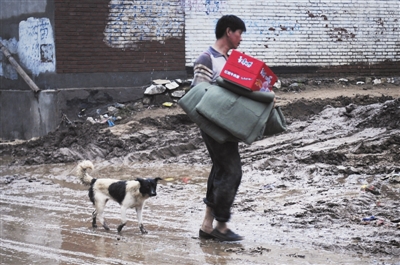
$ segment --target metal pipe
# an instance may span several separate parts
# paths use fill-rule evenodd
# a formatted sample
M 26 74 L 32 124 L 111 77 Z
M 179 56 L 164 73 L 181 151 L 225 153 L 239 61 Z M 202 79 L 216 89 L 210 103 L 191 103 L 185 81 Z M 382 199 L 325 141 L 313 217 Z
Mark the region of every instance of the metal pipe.
M 2 51 L 11 64 L 16 70 L 28 85 L 34 92 L 39 92 L 40 90 L 39 88 L 33 81 L 26 73 L 23 69 L 18 63 L 12 56 L 8 49 L 0 42 L 0 47 Z

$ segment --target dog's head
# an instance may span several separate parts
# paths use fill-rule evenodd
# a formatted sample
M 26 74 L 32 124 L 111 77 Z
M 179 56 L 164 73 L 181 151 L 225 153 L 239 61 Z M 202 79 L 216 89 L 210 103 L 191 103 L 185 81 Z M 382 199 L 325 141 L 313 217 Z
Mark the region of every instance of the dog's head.
M 150 179 L 145 179 L 139 178 L 135 179 L 140 183 L 140 190 L 139 188 L 140 193 L 144 196 L 148 195 L 149 197 L 153 197 L 157 195 L 156 191 L 157 183 L 159 180 L 163 180 L 161 178 L 157 177 L 158 178 Z

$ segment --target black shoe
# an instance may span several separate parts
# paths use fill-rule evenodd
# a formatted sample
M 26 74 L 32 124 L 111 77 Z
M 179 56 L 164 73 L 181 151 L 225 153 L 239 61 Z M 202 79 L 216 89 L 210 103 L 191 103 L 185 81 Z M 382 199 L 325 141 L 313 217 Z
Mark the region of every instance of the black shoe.
M 214 239 L 215 237 L 210 234 L 207 233 L 200 229 L 199 230 L 199 238 L 204 239 Z
M 214 236 L 214 237 L 220 241 L 238 241 L 243 240 L 243 237 L 235 233 L 229 229 L 228 229 L 226 233 L 222 233 L 216 229 L 214 229 L 210 235 Z

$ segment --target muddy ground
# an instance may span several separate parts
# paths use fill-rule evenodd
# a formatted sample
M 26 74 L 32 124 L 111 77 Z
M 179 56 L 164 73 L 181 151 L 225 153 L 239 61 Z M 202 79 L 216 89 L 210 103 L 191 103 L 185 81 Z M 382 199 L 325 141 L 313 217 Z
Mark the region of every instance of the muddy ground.
M 123 119 L 115 121 L 115 126 L 85 122 L 86 118 L 97 111 L 89 110 L 80 118 L 70 117 L 60 124 L 59 130 L 44 137 L 28 141 L 4 142 L 0 145 L 1 172 L 0 191 L 1 264 L 364 264 L 400 264 L 400 86 L 381 84 L 376 86 L 310 86 L 299 89 L 277 91 L 277 104 L 281 106 L 289 124 L 287 132 L 257 141 L 251 145 L 240 144 L 244 175 L 234 205 L 230 227 L 246 238 L 239 243 L 221 243 L 210 240 L 199 240 L 198 233 L 204 210 L 203 199 L 210 165 L 208 155 L 197 128 L 178 106 L 163 107 L 134 102 L 126 103 L 117 113 Z M 125 179 L 140 177 L 162 177 L 157 196 L 148 200 L 144 212 L 144 224 L 149 233 L 142 236 L 138 227 L 134 211 L 128 212 L 128 224 L 119 235 L 116 230 L 119 223 L 119 205 L 109 201 L 105 216 L 112 230 L 91 229 L 92 206 L 87 196 L 87 187 L 82 186 L 74 172 L 76 164 L 83 159 L 91 159 L 95 165 L 92 176 Z M 362 220 L 373 216 L 375 220 Z

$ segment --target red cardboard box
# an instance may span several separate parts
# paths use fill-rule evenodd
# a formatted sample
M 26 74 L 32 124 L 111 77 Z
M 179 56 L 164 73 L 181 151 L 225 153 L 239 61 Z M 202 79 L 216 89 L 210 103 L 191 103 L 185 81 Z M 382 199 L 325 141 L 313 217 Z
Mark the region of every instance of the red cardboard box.
M 247 89 L 254 91 L 272 91 L 273 85 L 277 81 L 277 77 L 265 63 L 248 55 L 247 55 L 236 50 L 232 50 L 231 54 L 228 59 L 225 65 L 220 74 L 221 78 Z

